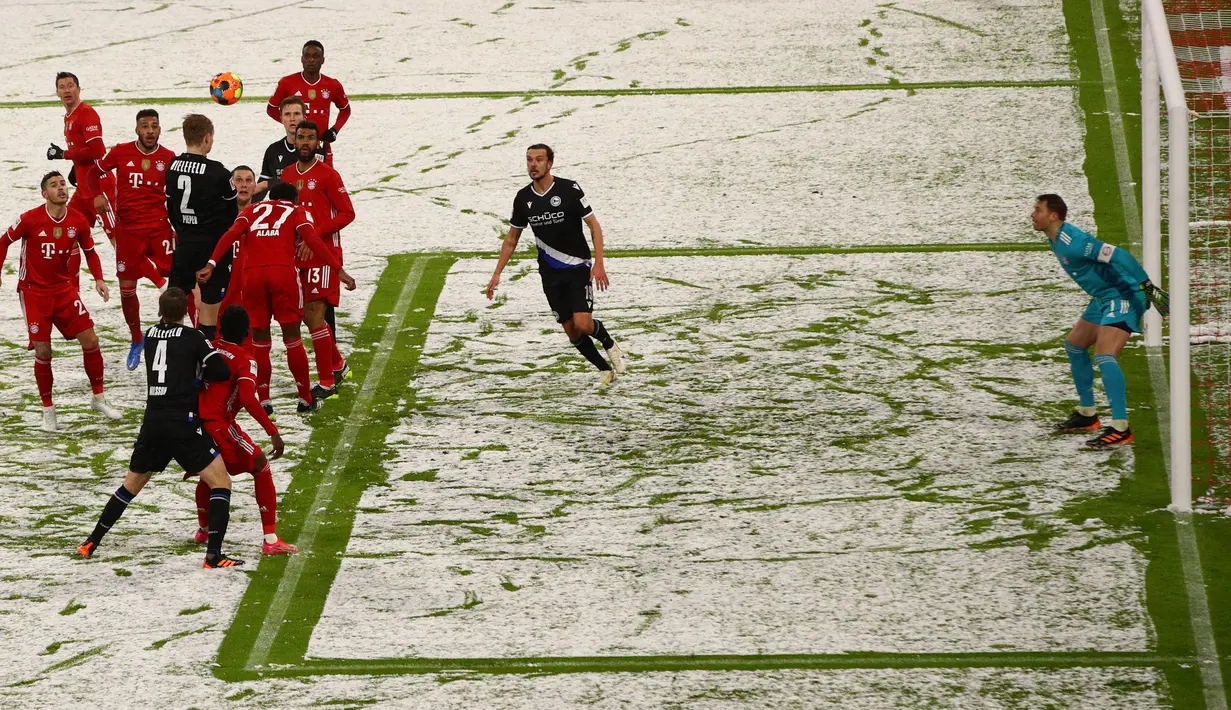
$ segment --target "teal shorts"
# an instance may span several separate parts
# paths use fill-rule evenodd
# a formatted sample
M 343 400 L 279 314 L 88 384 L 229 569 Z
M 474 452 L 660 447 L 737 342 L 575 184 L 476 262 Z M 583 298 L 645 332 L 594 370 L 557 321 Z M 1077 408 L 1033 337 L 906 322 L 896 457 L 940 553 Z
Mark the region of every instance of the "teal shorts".
M 1148 306 L 1143 296 L 1129 299 L 1114 298 L 1110 299 L 1093 298 L 1082 315 L 1083 320 L 1102 326 L 1116 326 L 1127 329 L 1134 333 L 1142 333 L 1142 318 Z

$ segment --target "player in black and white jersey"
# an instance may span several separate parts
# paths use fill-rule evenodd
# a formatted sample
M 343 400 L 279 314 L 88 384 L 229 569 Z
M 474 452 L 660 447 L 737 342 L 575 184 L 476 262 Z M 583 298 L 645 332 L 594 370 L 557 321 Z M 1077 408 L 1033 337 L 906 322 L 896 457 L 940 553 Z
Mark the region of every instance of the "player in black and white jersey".
M 86 559 L 92 555 L 104 536 L 119 519 L 128 505 L 148 482 L 152 474 L 163 471 L 173 457 L 186 472 L 196 474 L 210 487 L 208 546 L 204 566 L 210 568 L 239 566 L 244 562 L 222 555 L 221 547 L 228 523 L 231 480 L 212 440 L 202 432 L 198 408 L 198 379 L 214 382 L 227 380 L 230 375 L 229 365 L 208 342 L 200 331 L 183 324 L 187 309 L 187 296 L 183 290 L 170 286 L 159 300 L 160 323 L 146 330 L 144 345 L 148 393 L 145 414 L 124 481 L 108 501 L 93 532 L 76 550 Z
M 187 150 L 174 159 L 167 171 L 166 186 L 168 214 L 177 236 L 177 243 L 168 284 L 190 293 L 196 285 L 196 272 L 205 266 L 219 238 L 234 222 L 237 215 L 236 194 L 230 171 L 219 162 L 206 158 L 213 146 L 214 128 L 209 118 L 199 114 L 190 114 L 184 118 L 182 128 Z M 201 304 L 197 304 L 196 321 L 208 340 L 215 338 L 218 309 L 228 283 L 229 261 L 214 270 L 211 279 L 200 287 Z M 192 313 L 191 295 L 188 313 Z
M 508 232 L 504 240 L 497 266 L 486 290 L 487 298 L 492 299 L 502 271 L 511 257 L 523 230 L 529 225 L 534 234 L 538 252 L 539 271 L 549 307 L 575 347 L 601 372 L 599 386 L 607 386 L 617 374 L 627 370 L 627 359 L 601 322 L 593 317 L 593 282 L 602 292 L 609 284 L 604 263 L 602 230 L 581 187 L 575 181 L 551 176 L 554 152 L 548 145 L 536 144 L 529 147 L 526 154 L 527 169 L 532 182 L 517 193 Z M 589 227 L 594 247 L 593 258 L 582 228 L 583 221 Z M 591 337 L 603 345 L 611 362 L 607 362 L 594 346 Z

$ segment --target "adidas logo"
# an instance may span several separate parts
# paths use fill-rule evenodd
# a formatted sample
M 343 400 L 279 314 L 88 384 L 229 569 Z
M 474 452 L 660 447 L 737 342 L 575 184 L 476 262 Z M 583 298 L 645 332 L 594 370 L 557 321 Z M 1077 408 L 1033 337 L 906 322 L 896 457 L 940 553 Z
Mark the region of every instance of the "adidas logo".
M 135 167 L 135 166 L 133 161 L 128 161 L 126 167 Z

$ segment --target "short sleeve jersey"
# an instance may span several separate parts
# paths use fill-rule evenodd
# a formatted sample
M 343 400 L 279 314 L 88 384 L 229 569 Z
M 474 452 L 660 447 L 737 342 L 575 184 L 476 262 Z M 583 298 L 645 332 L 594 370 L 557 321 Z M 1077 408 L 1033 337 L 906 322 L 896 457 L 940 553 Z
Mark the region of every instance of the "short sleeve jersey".
M 591 253 L 582 228 L 583 219 L 594 213 L 585 194 L 577 182 L 556 176 L 551 186 L 542 194 L 536 192 L 532 183 L 521 189 L 515 198 L 510 225 L 522 229 L 529 227 L 533 232 L 538 250 L 540 268 L 556 269 L 572 268 L 590 265 Z
M 255 365 L 243 347 L 219 339 L 212 344 L 218 355 L 226 359 L 230 370 L 230 377 L 226 380 L 204 382 L 199 394 L 199 412 L 203 421 L 233 423 L 241 406 L 239 399 L 239 381 L 245 379 L 252 380 L 255 385 L 254 371 Z
M 137 141 L 115 145 L 97 164 L 103 172 L 115 171 L 117 187 L 116 217 L 124 227 L 152 227 L 165 224 L 168 218 L 166 185 L 167 171 L 176 156 L 171 150 L 162 146 L 147 154 L 139 148 Z
M 96 111 L 88 104 L 81 102 L 71 113 L 64 115 L 64 136 L 66 143 L 66 151 L 83 151 L 87 142 L 98 140 L 99 152 L 88 159 L 73 159 L 74 165 L 77 169 L 77 175 L 81 178 L 79 188 L 91 196 L 98 193 L 98 183 L 91 168 L 99 153 L 104 152 L 101 120 Z
M 165 185 L 167 213 L 179 241 L 203 241 L 214 243 L 233 223 L 237 215 L 236 190 L 231 181 L 231 172 L 219 162 L 194 154 L 184 153 L 175 157 L 168 168 Z
M 283 181 L 294 184 L 299 193 L 298 203 L 311 214 L 313 223 L 322 241 L 341 259 L 342 253 L 339 230 L 325 231 L 339 212 L 354 212 L 353 205 L 340 175 L 335 169 L 317 159 L 307 171 L 300 172 L 297 165 L 288 166 L 283 173 Z M 300 268 L 325 265 L 325 261 L 315 256 L 307 261 L 299 261 Z
M 1138 285 L 1125 282 L 1111 264 L 1112 257 L 1117 248 L 1100 240 L 1065 221 L 1050 247 L 1066 273 L 1090 296 L 1102 299 L 1122 298 L 1127 299 L 1137 297 L 1140 293 Z
M 191 420 L 198 416 L 198 379 L 201 368 L 207 359 L 219 355 L 199 330 L 186 325 L 161 323 L 146 329 L 144 347 L 148 391 L 146 415 L 169 416 Z
M 23 213 L 0 238 L 9 244 L 22 240 L 18 278 L 18 291 L 37 294 L 55 294 L 79 289 L 82 252 L 94 249 L 87 218 L 81 213 L 70 208 L 60 220 L 52 218 L 44 205 Z
M 322 74 L 316 82 L 309 82 L 303 77 L 301 72 L 282 77 L 268 105 L 278 109 L 282 100 L 291 96 L 297 96 L 306 103 L 305 119 L 316 123 L 322 133 L 330 127 L 331 109 L 335 106 L 341 111 L 350 104 L 340 81 L 332 77 Z

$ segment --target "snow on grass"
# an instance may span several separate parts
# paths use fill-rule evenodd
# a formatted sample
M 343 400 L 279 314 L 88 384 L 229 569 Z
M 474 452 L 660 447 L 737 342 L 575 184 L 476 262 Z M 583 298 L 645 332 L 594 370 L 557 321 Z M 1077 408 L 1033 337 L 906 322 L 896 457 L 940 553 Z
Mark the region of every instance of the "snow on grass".
M 465 0 L 405 3 L 388 0 L 347 3 L 340 0 L 212 7 L 206 12 L 185 4 L 145 0 L 56 6 L 41 5 L 6 15 L 6 55 L 0 67 L 0 100 L 54 100 L 53 76 L 60 70 L 75 71 L 92 96 L 206 96 L 209 78 L 221 70 L 239 73 L 250 96 L 268 96 L 280 77 L 298 70 L 302 35 L 322 40 L 327 50 L 326 73 L 340 78 L 351 94 L 453 91 L 830 84 L 949 81 L 1071 79 L 1059 0 L 1018 0 L 996 4 L 921 0 L 908 3 L 759 1 L 573 2 L 552 5 Z M 308 34 L 286 32 L 287 27 L 313 28 Z
M 1048 435 L 1049 423 L 1072 397 L 1057 343 L 1083 303 L 1063 286 L 1049 254 L 1020 253 L 637 259 L 612 260 L 613 292 L 599 297 L 598 315 L 633 356 L 632 371 L 605 394 L 592 391 L 595 375 L 548 318 L 536 275 L 519 268 L 493 307 L 478 293 L 490 274 L 490 261 L 459 261 L 442 294 L 407 417 L 391 438 L 402 455 L 389 468 L 388 485 L 365 493 L 348 552 L 309 651 L 321 657 L 773 653 L 1146 650 L 1152 633 L 1141 597 L 1145 561 L 1128 543 L 1093 545 L 1111 531 L 1096 520 L 1074 523 L 1062 513 L 1067 505 L 1114 490 L 1120 470 L 1132 468 L 1131 452 L 1079 453 L 1076 440 Z

